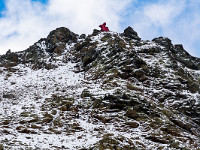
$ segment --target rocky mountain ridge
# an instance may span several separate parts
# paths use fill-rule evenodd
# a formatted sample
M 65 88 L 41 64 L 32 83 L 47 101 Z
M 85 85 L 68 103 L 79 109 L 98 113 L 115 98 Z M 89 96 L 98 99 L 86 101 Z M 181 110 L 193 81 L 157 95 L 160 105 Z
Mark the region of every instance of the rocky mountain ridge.
M 23 51 L 14 53 L 9 51 L 4 55 L 0 56 L 0 82 L 1 86 L 0 95 L 0 106 L 2 110 L 0 113 L 0 142 L 5 149 L 120 149 L 200 149 L 200 91 L 199 87 L 200 81 L 200 58 L 193 57 L 189 53 L 185 51 L 182 45 L 173 45 L 170 39 L 162 37 L 156 38 L 151 41 L 143 41 L 131 27 L 126 28 L 123 33 L 93 31 L 93 33 L 87 36 L 83 34 L 79 36 L 66 28 L 62 27 L 50 32 L 47 38 L 43 38 L 27 49 Z

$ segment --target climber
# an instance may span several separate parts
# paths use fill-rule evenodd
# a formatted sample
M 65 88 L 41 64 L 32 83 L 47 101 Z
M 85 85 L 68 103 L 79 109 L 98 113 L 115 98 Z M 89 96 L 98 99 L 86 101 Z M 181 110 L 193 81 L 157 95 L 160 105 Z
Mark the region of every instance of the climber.
M 105 22 L 101 25 L 98 26 L 101 28 L 101 31 L 109 31 L 108 27 L 106 27 L 106 22 Z

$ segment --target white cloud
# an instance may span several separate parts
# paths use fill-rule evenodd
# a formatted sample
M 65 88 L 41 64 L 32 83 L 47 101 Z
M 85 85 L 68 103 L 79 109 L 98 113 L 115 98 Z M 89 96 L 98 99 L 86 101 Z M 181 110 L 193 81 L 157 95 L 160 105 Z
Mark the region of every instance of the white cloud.
M 163 0 L 161 0 L 156 3 L 149 3 L 141 8 L 137 9 L 138 8 L 134 8 L 136 9 L 133 14 L 132 18 L 134 18 L 132 22 L 134 22 L 134 26 L 141 34 L 143 36 L 148 38 L 156 35 L 161 33 L 164 29 L 168 28 L 171 24 L 175 22 L 177 18 L 184 10 L 186 2 L 183 0 L 180 2 L 177 0 L 167 0 L 169 1 Z
M 176 1 L 172 0 L 174 1 L 168 1 L 168 3 L 162 3 L 149 5 L 144 8 L 144 12 L 145 16 L 147 16 L 152 23 L 160 25 L 165 26 L 172 22 L 174 18 L 180 14 L 183 11 L 185 3 L 183 2 L 185 1 L 180 1 L 178 6 L 176 3 Z
M 6 3 L 7 8 L 3 14 L 4 14 L 2 18 L 0 18 L 0 54 L 5 53 L 9 48 L 12 51 L 22 50 L 27 48 L 42 37 L 46 37 L 50 31 L 58 27 L 63 26 L 68 27 L 72 31 L 79 34 L 83 33 L 90 34 L 94 28 L 98 28 L 98 25 L 106 21 L 111 30 L 116 31 L 120 31 L 120 25 L 121 17 L 126 9 L 126 7 L 134 0 L 108 0 L 110 1 L 104 0 L 49 0 L 47 4 L 44 5 L 38 2 L 33 2 L 30 0 L 7 0 Z
M 135 6 L 133 13 L 132 18 L 132 25 L 142 38 L 150 40 L 153 38 L 161 36 L 168 37 L 171 39 L 174 44 L 178 43 L 183 45 L 186 50 L 193 55 L 200 57 L 200 52 L 198 52 L 200 44 L 200 30 L 200 11 L 199 13 L 200 6 L 200 2 L 192 0 L 159 0 L 155 3 L 149 3 L 141 7 L 137 8 Z

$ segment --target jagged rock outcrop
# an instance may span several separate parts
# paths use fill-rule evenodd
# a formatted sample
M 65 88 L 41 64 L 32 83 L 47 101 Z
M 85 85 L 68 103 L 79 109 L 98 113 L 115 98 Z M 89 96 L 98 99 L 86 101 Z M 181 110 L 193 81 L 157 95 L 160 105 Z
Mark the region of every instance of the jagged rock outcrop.
M 151 41 L 153 41 L 159 44 L 160 45 L 165 47 L 166 49 L 171 51 L 174 58 L 175 59 L 183 64 L 187 67 L 192 69 L 199 70 L 200 68 L 200 58 L 195 57 L 191 56 L 188 52 L 184 50 L 183 45 L 179 44 L 174 45 L 172 44 L 170 39 L 161 37 L 157 38 L 156 38 Z
M 82 35 L 78 36 L 66 28 L 62 27 L 51 32 L 47 38 L 43 38 L 27 49 L 27 50 L 15 53 L 9 51 L 4 55 L 0 56 L 0 84 L 4 86 L 0 90 L 0 106 L 2 110 L 0 114 L 0 147 L 7 149 L 17 149 L 21 148 L 28 149 L 128 149 L 200 149 L 200 87 L 199 58 L 195 58 L 185 51 L 182 45 L 173 45 L 170 39 L 162 37 L 156 38 L 151 41 L 144 41 L 140 39 L 135 31 L 130 27 L 124 30 L 124 33 L 102 32 L 95 30 L 89 35 Z
M 141 39 L 138 35 L 136 31 L 133 30 L 133 27 L 132 29 L 129 25 L 129 27 L 125 29 L 123 34 L 121 35 L 124 35 L 126 37 L 131 38 L 129 39 L 141 40 Z
M 43 58 L 50 57 L 53 55 L 61 55 L 66 49 L 66 44 L 69 43 L 73 43 L 77 42 L 78 35 L 70 31 L 68 28 L 60 27 L 55 30 L 51 31 L 47 38 L 42 38 L 37 42 L 33 45 L 31 46 L 27 49 L 21 52 L 18 52 L 14 53 L 9 50 L 6 54 L 7 55 L 2 55 L 0 58 L 2 60 L 0 63 L 1 67 L 2 66 L 10 67 L 15 66 L 21 63 L 25 64 L 26 63 L 31 63 L 35 65 L 32 67 L 38 69 L 43 67 L 47 69 L 55 68 L 57 66 L 53 65 L 53 67 L 51 64 L 41 60 L 43 60 Z
M 183 46 L 180 44 L 176 44 L 178 45 L 174 45 L 174 55 L 175 55 L 174 57 L 179 61 L 185 65 L 187 67 L 192 69 L 199 70 L 200 68 L 200 58 L 195 57 L 191 56 L 188 52 L 184 50 Z
M 60 54 L 64 52 L 66 45 L 66 43 L 72 42 L 73 43 L 77 42 L 77 36 L 79 35 L 77 35 L 69 30 L 69 29 L 62 27 L 60 28 L 59 28 L 51 32 L 50 33 L 47 38 L 46 41 L 47 39 L 46 43 L 48 43 L 47 48 L 47 50 L 45 51 L 52 53 L 52 52 Z
M 162 37 L 158 37 L 160 38 L 154 38 L 152 41 L 157 43 L 162 46 L 166 48 L 166 50 L 172 50 L 173 48 L 173 46 L 170 39 L 168 38 Z

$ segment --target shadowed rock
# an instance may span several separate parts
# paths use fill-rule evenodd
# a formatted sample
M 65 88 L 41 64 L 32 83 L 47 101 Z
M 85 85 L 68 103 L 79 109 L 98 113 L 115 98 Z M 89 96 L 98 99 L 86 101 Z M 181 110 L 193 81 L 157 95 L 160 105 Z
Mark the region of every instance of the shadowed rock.
M 121 35 L 124 35 L 126 37 L 131 38 L 129 39 L 141 40 L 141 39 L 138 35 L 136 31 L 133 30 L 133 27 L 132 29 L 129 25 L 129 27 L 125 29 L 123 34 Z

